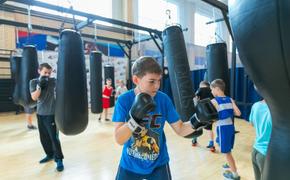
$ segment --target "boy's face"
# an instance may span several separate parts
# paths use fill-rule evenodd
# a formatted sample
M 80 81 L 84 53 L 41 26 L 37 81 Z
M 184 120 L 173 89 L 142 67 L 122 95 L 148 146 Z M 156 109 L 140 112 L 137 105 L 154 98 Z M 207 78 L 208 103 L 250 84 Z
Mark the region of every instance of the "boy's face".
M 209 87 L 211 88 L 211 92 L 214 97 L 218 96 L 220 89 L 217 87 Z
M 38 74 L 39 72 L 40 76 L 45 76 L 50 77 L 52 70 L 53 69 L 48 69 L 45 67 L 44 67 L 40 70 L 39 68 L 38 70 Z
M 137 86 L 138 89 L 142 92 L 144 92 L 154 97 L 159 89 L 160 85 L 160 83 L 162 76 L 159 74 L 151 73 L 147 73 L 141 78 L 140 78 L 135 75 L 133 75 L 133 81 Z

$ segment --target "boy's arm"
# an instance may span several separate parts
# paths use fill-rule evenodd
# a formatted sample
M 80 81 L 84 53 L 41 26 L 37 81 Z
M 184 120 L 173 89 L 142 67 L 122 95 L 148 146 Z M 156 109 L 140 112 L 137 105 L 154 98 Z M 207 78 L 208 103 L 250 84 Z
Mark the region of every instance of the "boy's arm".
M 186 137 L 190 137 L 197 133 L 193 132 L 197 131 L 206 126 L 213 123 L 217 118 L 218 114 L 216 109 L 209 99 L 205 99 L 200 101 L 199 102 L 196 107 L 196 111 L 194 115 L 186 122 L 181 122 L 183 121 L 179 120 L 176 122 L 170 124 L 171 126 L 178 135 Z
M 118 86 L 115 90 L 115 96 L 117 97 L 119 94 L 119 88 Z
M 105 98 L 109 98 L 109 97 L 103 94 L 105 89 L 105 86 L 103 86 L 102 91 L 102 97 Z
M 40 89 L 36 89 L 35 91 L 31 93 L 31 96 L 32 100 L 37 101 L 41 93 L 41 90 Z
M 39 87 L 37 87 L 37 83 L 35 81 L 31 80 L 30 83 L 30 88 L 31 96 L 32 100 L 37 101 L 41 93 L 41 88 Z
M 216 100 L 215 99 L 211 99 L 211 103 L 213 104 L 216 109 L 217 111 L 218 109 L 218 104 Z
M 122 145 L 132 136 L 132 132 L 129 128 L 127 123 L 123 122 L 116 122 L 115 125 L 115 139 L 118 144 Z
M 186 122 L 182 122 L 181 120 L 176 121 L 178 122 L 172 123 L 170 125 L 175 132 L 176 133 L 179 135 L 184 137 L 185 136 L 192 134 L 195 130 L 193 129 L 191 124 L 190 121 Z
M 239 109 L 233 99 L 231 99 L 231 101 L 233 105 L 234 115 L 239 116 L 241 115 L 241 113 Z
M 251 111 L 249 117 L 249 123 L 253 126 L 254 126 L 253 119 L 254 121 L 253 115 L 254 117 L 254 113 L 255 109 L 254 111 L 255 104 L 256 103 L 254 103 L 251 109 Z

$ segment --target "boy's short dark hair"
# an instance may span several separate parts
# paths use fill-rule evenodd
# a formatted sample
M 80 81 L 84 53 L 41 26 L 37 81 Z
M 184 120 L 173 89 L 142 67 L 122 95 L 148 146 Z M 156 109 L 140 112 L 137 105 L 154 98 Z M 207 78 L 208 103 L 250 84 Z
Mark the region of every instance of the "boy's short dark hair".
M 225 90 L 225 84 L 223 80 L 221 79 L 215 79 L 215 80 L 211 82 L 210 86 L 214 88 L 218 87 L 220 90 L 224 92 Z
M 146 56 L 141 56 L 143 57 L 139 57 L 134 63 L 132 67 L 132 75 L 136 75 L 137 77 L 141 78 L 147 74 L 145 73 L 152 73 L 161 75 L 162 74 L 162 70 L 160 66 L 156 60 L 152 57 Z
M 106 78 L 106 81 L 112 81 L 112 79 L 110 78 Z
M 42 70 L 44 68 L 51 70 L 53 68 L 47 63 L 43 63 L 39 65 L 39 70 Z
M 201 85 L 199 86 L 203 85 L 207 87 L 210 87 L 210 85 L 208 81 L 201 81 L 199 85 Z

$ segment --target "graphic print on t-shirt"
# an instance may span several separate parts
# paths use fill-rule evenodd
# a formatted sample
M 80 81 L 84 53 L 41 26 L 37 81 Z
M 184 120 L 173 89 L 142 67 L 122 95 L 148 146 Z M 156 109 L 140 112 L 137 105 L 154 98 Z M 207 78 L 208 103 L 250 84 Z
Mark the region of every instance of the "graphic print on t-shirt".
M 141 137 L 136 137 L 132 136 L 133 140 L 133 142 L 127 149 L 128 156 L 129 155 L 139 159 L 153 161 L 157 159 L 159 154 L 160 148 L 159 150 L 160 145 L 159 138 L 160 135 L 156 132 L 153 130 L 160 128 L 160 124 L 156 124 L 156 120 L 162 115 L 153 114 L 155 115 L 149 115 L 147 116 L 143 119 L 144 125 L 148 130 L 145 136 Z

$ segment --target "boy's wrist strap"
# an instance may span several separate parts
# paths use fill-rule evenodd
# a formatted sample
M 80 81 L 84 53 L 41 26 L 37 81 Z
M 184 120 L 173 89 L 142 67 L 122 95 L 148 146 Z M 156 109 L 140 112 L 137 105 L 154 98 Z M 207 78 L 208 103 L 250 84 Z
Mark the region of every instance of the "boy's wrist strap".
M 130 118 L 127 123 L 129 128 L 132 132 L 136 134 L 140 134 L 141 132 L 145 130 L 145 128 L 141 126 L 132 118 Z
M 36 90 L 41 90 L 41 88 L 38 84 L 36 86 Z

